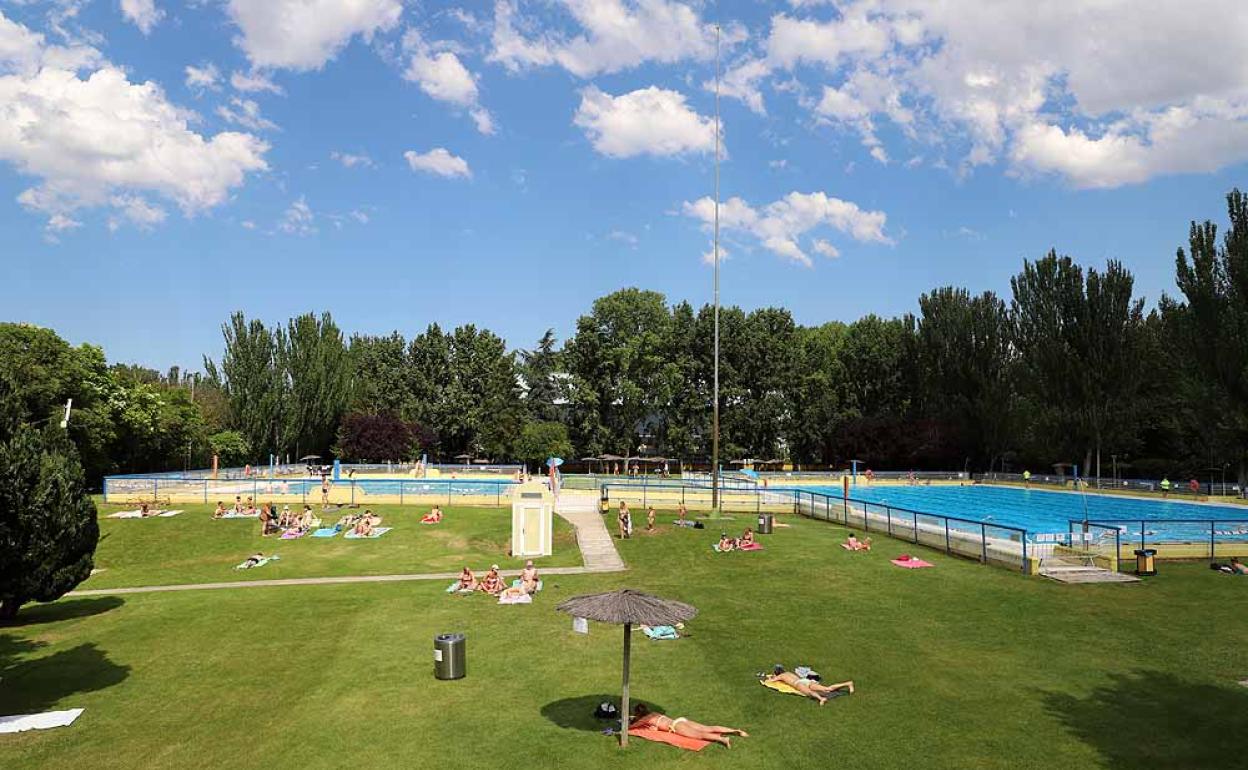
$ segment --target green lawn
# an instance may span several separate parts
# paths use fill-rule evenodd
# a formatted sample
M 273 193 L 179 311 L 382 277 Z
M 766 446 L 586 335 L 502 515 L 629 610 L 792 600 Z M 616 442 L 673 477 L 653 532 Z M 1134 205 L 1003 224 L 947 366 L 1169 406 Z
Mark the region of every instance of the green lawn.
M 182 514 L 169 518 L 105 519 L 117 506 L 101 507 L 101 541 L 96 556 L 96 574 L 80 587 L 86 589 L 130 586 L 332 576 L 456 572 L 466 563 L 475 570 L 487 569 L 494 562 L 506 568 L 519 568 L 524 560 L 507 557 L 511 528 L 510 508 L 447 508 L 441 525 L 421 525 L 418 519 L 429 510 L 428 506 L 374 506 L 390 531 L 378 539 L 361 540 L 304 538 L 282 541 L 278 536 L 260 537 L 260 523 L 254 519 L 213 520 L 211 514 L 214 506 L 186 505 Z M 549 558 L 536 560 L 540 566 L 580 566 L 573 528 L 557 516 L 555 520 L 555 553 Z M 258 551 L 280 554 L 280 559 L 256 570 L 236 571 L 232 567 Z M 319 513 L 330 527 L 344 511 Z
M 879 538 L 875 552 L 851 554 L 835 546 L 844 529 L 799 519 L 764 539 L 765 552 L 716 555 L 708 547 L 718 531 L 665 531 L 621 543 L 628 573 L 548 578 L 546 591 L 530 606 L 497 606 L 482 596 L 452 597 L 430 583 L 332 585 L 74 599 L 23 610 L 24 625 L 0 632 L 0 714 L 83 706 L 87 711 L 72 728 L 0 737 L 5 767 L 414 767 L 423 768 L 774 767 L 1023 768 L 1244 767 L 1248 718 L 1248 655 L 1247 579 L 1213 573 L 1202 564 L 1161 564 L 1161 575 L 1138 585 L 1064 586 L 922 550 L 937 568 L 907 572 L 886 561 L 911 546 Z M 619 692 L 620 629 L 594 624 L 588 637 L 575 635 L 554 605 L 565 597 L 625 585 L 688 601 L 702 611 L 677 642 L 634 641 L 633 694 L 678 715 L 747 728 L 753 736 L 697 755 L 639 741 L 622 753 L 589 716 L 595 702 Z M 823 706 L 760 688 L 753 673 L 776 662 L 811 664 L 830 677 L 856 679 L 859 693 Z M 449 629 L 468 633 L 468 678 L 457 682 L 436 682 L 431 675 L 431 637 Z M 178 520 L 118 524 L 160 527 Z M 397 546 L 384 538 L 367 546 Z

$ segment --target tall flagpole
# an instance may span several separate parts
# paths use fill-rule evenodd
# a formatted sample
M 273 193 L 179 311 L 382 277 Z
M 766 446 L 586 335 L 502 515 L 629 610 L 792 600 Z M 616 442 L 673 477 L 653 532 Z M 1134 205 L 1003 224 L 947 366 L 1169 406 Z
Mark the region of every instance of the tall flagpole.
M 716 27 L 715 129 L 714 188 L 715 201 L 713 255 L 714 291 L 714 354 L 712 469 L 712 510 L 718 512 L 719 507 L 720 462 L 719 455 L 720 427 L 719 423 L 720 401 L 719 395 L 720 309 L 720 264 L 719 241 L 720 171 L 720 27 L 717 22 Z

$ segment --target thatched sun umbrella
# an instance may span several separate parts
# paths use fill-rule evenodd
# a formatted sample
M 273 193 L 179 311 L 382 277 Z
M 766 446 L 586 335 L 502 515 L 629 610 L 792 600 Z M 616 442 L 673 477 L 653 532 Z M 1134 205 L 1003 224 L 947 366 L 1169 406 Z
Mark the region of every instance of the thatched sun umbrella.
M 623 624 L 623 662 L 621 715 L 621 746 L 627 746 L 628 738 L 630 657 L 632 625 L 675 625 L 689 620 L 697 615 L 697 608 L 684 603 L 665 599 L 630 589 L 622 589 L 612 592 L 574 597 L 556 606 L 557 610 L 574 616 L 607 623 Z

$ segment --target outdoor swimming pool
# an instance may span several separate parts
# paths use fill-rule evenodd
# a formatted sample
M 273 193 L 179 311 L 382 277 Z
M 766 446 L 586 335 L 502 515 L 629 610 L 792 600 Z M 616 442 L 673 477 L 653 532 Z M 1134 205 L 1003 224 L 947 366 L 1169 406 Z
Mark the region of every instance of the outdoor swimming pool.
M 849 499 L 925 513 L 1027 530 L 1029 540 L 1043 533 L 1067 533 L 1071 522 L 1086 520 L 1114 525 L 1129 534 L 1138 534 L 1143 520 L 1145 531 L 1177 539 L 1207 539 L 1212 528 L 1220 538 L 1232 537 L 1248 539 L 1248 508 L 1234 506 L 1161 500 L 1148 500 L 1117 496 L 991 486 L 869 486 L 861 484 L 850 488 Z M 838 498 L 842 496 L 841 486 L 806 487 L 806 489 Z

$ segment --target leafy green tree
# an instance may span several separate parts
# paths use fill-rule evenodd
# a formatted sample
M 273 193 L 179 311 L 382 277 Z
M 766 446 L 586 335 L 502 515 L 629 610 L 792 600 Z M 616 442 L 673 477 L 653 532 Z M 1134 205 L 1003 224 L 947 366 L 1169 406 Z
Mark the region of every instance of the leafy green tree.
M 352 382 L 351 407 L 353 411 L 375 414 L 390 413 L 398 415 L 410 410 L 410 403 L 413 396 L 408 386 L 410 374 L 406 340 L 396 331 L 386 336 L 353 336 L 350 343 Z
M 529 464 L 541 466 L 547 458 L 554 457 L 569 458 L 573 450 L 566 426 L 558 422 L 532 422 L 525 424 L 516 442 L 514 453 L 517 458 Z
M 1236 189 L 1226 196 L 1230 226 L 1219 246 L 1216 225 L 1208 221 L 1201 224 L 1192 221 L 1189 238 L 1189 253 L 1180 248 L 1176 257 L 1176 281 L 1185 301 L 1181 303 L 1166 297 L 1160 302 L 1162 314 L 1168 317 L 1177 349 L 1169 352 L 1195 363 L 1192 388 L 1206 399 L 1204 403 L 1215 407 L 1201 424 L 1214 428 L 1218 435 L 1209 437 L 1208 443 L 1222 445 L 1221 450 L 1237 463 L 1240 483 L 1248 482 L 1248 316 L 1248 196 Z
M 206 356 L 204 362 L 209 381 L 224 394 L 233 416 L 233 426 L 243 434 L 252 450 L 261 454 L 280 453 L 284 447 L 280 444 L 281 410 L 285 389 L 277 355 L 277 346 L 274 334 L 259 320 L 247 321 L 243 313 L 237 311 L 222 328 L 225 348 L 220 368 Z
M 86 489 L 86 482 L 74 445 L 56 424 L 37 426 L 25 421 L 28 416 L 14 387 L 4 378 L 0 378 L 0 622 L 12 622 L 21 606 L 31 601 L 52 601 L 64 595 L 89 576 L 99 535 L 96 509 Z
M 450 359 L 451 383 L 443 395 L 445 424 L 438 429 L 445 447 L 452 452 L 498 458 L 507 457 L 523 425 L 523 410 L 514 355 L 508 352 L 502 339 L 491 332 L 467 325 L 457 328 L 450 336 Z
M 914 320 L 914 357 L 919 387 L 920 411 L 942 424 L 955 435 L 960 455 L 972 457 L 978 468 L 991 468 L 1009 441 L 1012 398 L 1012 365 L 1011 322 L 1006 304 L 990 291 L 974 297 L 966 290 L 950 286 L 937 289 L 919 298 L 920 316 Z
M 552 329 L 548 329 L 542 336 L 533 350 L 519 352 L 519 372 L 525 384 L 524 401 L 530 415 L 538 421 L 549 422 L 559 420 L 561 415 L 560 403 L 563 399 L 559 378 L 559 354 L 555 347 L 557 341 Z
M 349 354 L 342 334 L 328 313 L 323 313 L 319 318 L 309 313 L 290 320 L 285 329 L 278 329 L 275 335 L 275 357 L 282 376 L 284 391 L 280 437 L 281 448 L 294 451 L 297 456 L 307 453 L 325 453 L 330 449 L 342 416 L 346 410 L 350 394 L 351 374 Z
M 792 417 L 788 437 L 792 459 L 799 463 L 815 463 L 832 466 L 838 464 L 837 427 L 848 419 L 845 403 L 847 390 L 846 377 L 841 351 L 847 331 L 846 326 L 839 322 L 832 322 L 819 326 L 799 329 L 796 336 L 797 356 L 797 370 L 789 389 Z
M 253 459 L 250 447 L 245 436 L 241 432 L 228 430 L 213 434 L 207 439 L 211 452 L 217 456 L 221 467 L 239 467 L 249 463 Z
M 410 460 L 419 456 L 421 431 L 416 425 L 407 422 L 391 413 L 354 413 L 344 416 L 339 430 L 337 447 L 334 452 L 343 460 L 377 462 Z
M 425 447 L 436 457 L 451 459 L 443 444 L 442 436 L 449 423 L 449 406 L 445 398 L 452 385 L 453 377 L 451 366 L 451 337 L 443 333 L 439 325 L 435 323 L 429 325 L 425 332 L 412 339 L 407 350 L 407 388 L 410 398 L 399 415 L 405 419 L 431 428 L 438 436 L 435 446 Z
M 1053 251 L 1037 262 L 1025 262 L 1023 271 L 1011 280 L 1013 291 L 1014 344 L 1019 351 L 1020 391 L 1030 396 L 1029 406 L 1043 442 L 1059 451 L 1084 452 L 1084 474 L 1101 476 L 1101 453 L 1107 443 L 1113 447 L 1132 443 L 1131 428 L 1135 426 L 1136 396 L 1142 379 L 1144 330 L 1143 301 L 1133 298 L 1133 277 L 1120 263 L 1111 260 L 1103 272 L 1088 268 L 1086 273 L 1068 257 L 1059 258 Z

